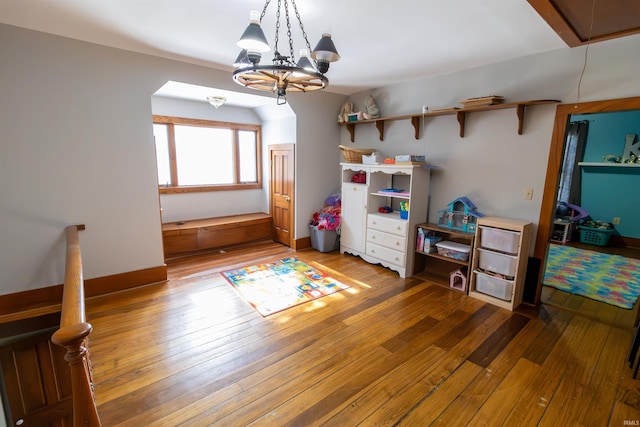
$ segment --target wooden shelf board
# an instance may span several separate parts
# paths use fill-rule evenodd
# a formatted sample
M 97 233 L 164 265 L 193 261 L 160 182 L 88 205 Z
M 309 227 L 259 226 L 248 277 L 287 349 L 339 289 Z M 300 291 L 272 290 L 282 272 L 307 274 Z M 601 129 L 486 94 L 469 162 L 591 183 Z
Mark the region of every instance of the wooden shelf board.
M 423 223 L 416 226 L 430 230 L 443 233 L 447 233 L 452 236 L 455 236 L 468 239 L 472 239 L 475 235 L 475 232 L 468 232 L 460 230 L 451 229 L 451 228 L 442 227 L 434 223 Z
M 516 108 L 518 120 L 518 134 L 521 135 L 523 130 L 525 106 L 559 103 L 559 100 L 530 100 L 528 101 L 514 102 L 477 106 L 454 108 L 420 114 L 397 116 L 351 122 L 338 123 L 341 126 L 345 126 L 349 132 L 351 142 L 355 142 L 355 129 L 356 125 L 371 123 L 375 123 L 377 130 L 378 128 L 380 142 L 384 140 L 384 123 L 387 121 L 406 120 L 410 120 L 414 129 L 415 139 L 419 139 L 420 121 L 429 117 L 449 115 L 456 115 L 460 128 L 460 137 L 464 137 L 464 132 L 466 117 L 466 113 L 478 112 L 496 110 L 512 108 Z
M 421 251 L 416 250 L 416 252 L 425 256 L 434 258 L 453 263 L 458 264 L 462 266 L 468 267 L 469 263 L 468 261 L 464 261 L 440 255 L 436 253 L 428 253 Z
M 619 167 L 626 168 L 624 167 L 632 168 L 636 168 L 640 167 L 640 164 L 636 163 L 620 163 L 600 162 L 579 162 L 578 165 L 584 167 Z

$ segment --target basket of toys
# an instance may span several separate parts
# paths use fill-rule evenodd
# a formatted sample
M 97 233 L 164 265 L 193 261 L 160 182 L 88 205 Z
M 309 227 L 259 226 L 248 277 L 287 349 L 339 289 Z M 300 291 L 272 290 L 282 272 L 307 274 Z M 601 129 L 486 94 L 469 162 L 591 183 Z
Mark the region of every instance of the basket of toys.
M 608 245 L 611 236 L 615 230 L 610 224 L 599 221 L 587 221 L 587 222 L 578 226 L 580 233 L 580 242 L 583 243 L 590 244 L 603 247 Z
M 377 151 L 376 149 L 370 148 L 356 149 L 358 148 L 351 148 L 343 145 L 339 145 L 339 147 L 342 152 L 345 162 L 350 163 L 362 163 L 362 159 L 363 155 L 370 155 Z

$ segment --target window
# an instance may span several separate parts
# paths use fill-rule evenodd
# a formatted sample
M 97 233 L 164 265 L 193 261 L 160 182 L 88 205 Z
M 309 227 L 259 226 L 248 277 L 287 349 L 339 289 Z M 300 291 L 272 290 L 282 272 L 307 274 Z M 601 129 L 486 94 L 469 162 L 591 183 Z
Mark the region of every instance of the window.
M 261 129 L 260 125 L 241 124 L 161 116 L 153 116 L 153 127 L 157 156 L 158 182 L 161 193 L 170 193 L 261 188 Z

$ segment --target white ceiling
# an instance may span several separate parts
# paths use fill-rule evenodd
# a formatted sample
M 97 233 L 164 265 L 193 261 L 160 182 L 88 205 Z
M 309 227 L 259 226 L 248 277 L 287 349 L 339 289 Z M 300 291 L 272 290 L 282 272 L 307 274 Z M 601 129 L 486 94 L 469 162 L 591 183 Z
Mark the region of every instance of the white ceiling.
M 326 91 L 348 95 L 360 91 L 433 75 L 444 74 L 542 52 L 567 47 L 559 37 L 525 0 L 297 0 L 298 9 L 312 49 L 324 30 L 330 29 L 341 59 L 332 64 L 327 74 L 330 83 Z M 264 0 L 0 0 L 0 22 L 108 46 L 189 62 L 224 70 L 234 70 L 231 66 L 239 51 L 236 43 L 247 24 L 250 10 L 263 10 Z M 277 0 L 272 0 L 262 25 L 269 42 L 273 45 Z M 305 47 L 297 23 L 292 27 L 296 57 L 300 48 Z M 281 24 L 279 51 L 288 53 L 286 26 Z M 269 63 L 270 57 L 265 55 L 261 63 Z

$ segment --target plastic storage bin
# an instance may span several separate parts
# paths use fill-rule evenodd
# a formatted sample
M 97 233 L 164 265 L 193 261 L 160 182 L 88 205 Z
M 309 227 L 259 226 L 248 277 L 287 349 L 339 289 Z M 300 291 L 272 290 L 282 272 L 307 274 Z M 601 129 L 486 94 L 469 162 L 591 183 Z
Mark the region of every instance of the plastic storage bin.
M 511 301 L 513 291 L 514 281 L 492 276 L 478 271 L 474 271 L 475 276 L 475 290 L 482 293 L 507 301 Z
M 490 249 L 512 254 L 517 254 L 519 247 L 520 233 L 512 231 L 499 229 L 491 227 L 480 226 L 480 246 L 483 248 Z
M 505 254 L 484 249 L 478 248 L 478 254 L 479 258 L 478 263 L 480 269 L 503 275 L 505 276 L 514 277 L 517 269 L 517 256 Z
M 579 226 L 580 234 L 580 242 L 594 245 L 599 246 L 607 246 L 614 229 L 599 229 L 582 226 Z
M 317 250 L 324 253 L 327 252 L 331 252 L 339 249 L 339 236 L 335 230 L 327 230 L 323 229 L 319 230 L 317 226 L 309 225 L 311 245 L 313 249 Z
M 469 257 L 470 250 L 470 246 L 460 243 L 449 241 L 441 241 L 436 244 L 438 254 L 447 257 L 457 260 L 462 261 L 468 261 Z

